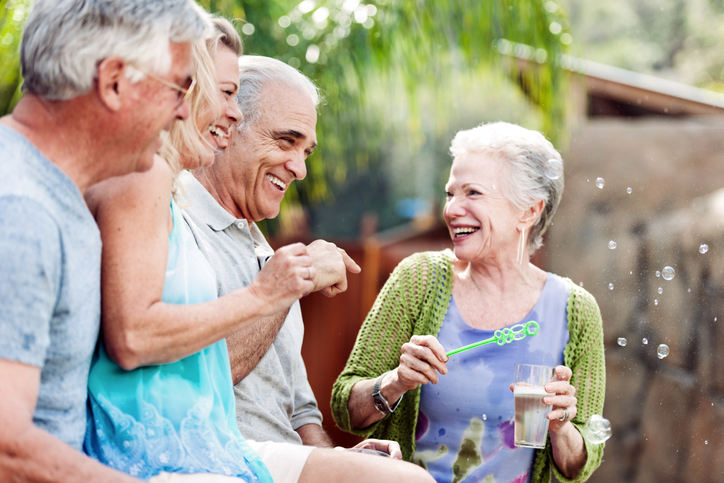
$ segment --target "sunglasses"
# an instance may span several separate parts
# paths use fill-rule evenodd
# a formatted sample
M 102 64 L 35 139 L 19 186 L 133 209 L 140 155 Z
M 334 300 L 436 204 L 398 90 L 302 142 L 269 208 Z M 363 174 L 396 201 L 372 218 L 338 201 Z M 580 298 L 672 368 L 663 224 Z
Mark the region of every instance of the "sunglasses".
M 177 91 L 177 97 L 178 107 L 188 100 L 196 84 L 196 80 L 192 79 L 188 87 L 185 88 L 176 84 L 151 73 L 131 62 L 126 62 L 128 65 L 142 73 L 146 76 L 159 82 L 160 83 Z

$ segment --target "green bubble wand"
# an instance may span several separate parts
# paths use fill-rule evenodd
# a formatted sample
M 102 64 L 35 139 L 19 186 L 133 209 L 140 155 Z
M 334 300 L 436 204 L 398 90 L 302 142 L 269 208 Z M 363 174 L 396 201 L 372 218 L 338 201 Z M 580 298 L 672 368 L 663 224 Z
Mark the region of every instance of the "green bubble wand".
M 539 333 L 539 324 L 535 321 L 530 321 L 524 324 L 517 324 L 509 328 L 500 329 L 495 331 L 494 336 L 488 339 L 464 346 L 446 353 L 448 357 L 455 354 L 487 344 L 495 342 L 500 346 L 504 345 L 504 344 L 523 339 L 527 336 L 533 337 Z

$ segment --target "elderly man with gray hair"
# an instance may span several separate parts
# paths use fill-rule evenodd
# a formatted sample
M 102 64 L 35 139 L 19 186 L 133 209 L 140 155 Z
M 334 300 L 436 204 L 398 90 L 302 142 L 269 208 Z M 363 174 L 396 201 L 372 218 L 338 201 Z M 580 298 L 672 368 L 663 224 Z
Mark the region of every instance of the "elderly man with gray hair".
M 3 300 L 0 322 L 0 481 L 64 482 L 137 481 L 86 457 L 80 451 L 85 431 L 88 370 L 99 332 L 101 238 L 82 196 L 90 185 L 111 177 L 149 169 L 160 142 L 159 133 L 190 114 L 185 95 L 192 86 L 191 43 L 201 38 L 209 24 L 202 10 L 190 0 L 36 0 L 24 30 L 21 49 L 24 95 L 10 116 L 0 118 L 0 147 L 3 176 L 0 180 L 0 290 Z
M 198 244 L 216 272 L 219 295 L 227 294 L 250 284 L 273 251 L 254 222 L 278 216 L 281 202 L 292 181 L 306 177 L 305 160 L 316 148 L 316 108 L 321 98 L 315 85 L 297 70 L 278 60 L 256 56 L 245 56 L 240 59 L 240 82 L 237 102 L 244 118 L 231 135 L 228 147 L 217 153 L 214 164 L 193 173 L 182 173 L 180 180 L 186 199 L 185 218 L 191 227 Z M 397 461 L 401 456 L 397 443 L 370 439 L 356 449 L 376 449 L 391 454 L 393 459 L 330 449 L 333 443 L 321 427 L 322 417 L 307 378 L 301 351 L 304 328 L 299 304 L 295 303 L 288 312 L 261 320 L 227 339 L 237 404 L 237 422 L 242 433 L 264 462 L 277 483 L 329 481 L 408 481 L 423 482 L 432 480 L 426 472 L 417 466 Z M 346 271 L 358 272 L 359 268 L 346 254 L 331 243 L 319 239 L 307 247 L 314 261 L 310 274 L 316 288 L 331 296 L 346 289 Z

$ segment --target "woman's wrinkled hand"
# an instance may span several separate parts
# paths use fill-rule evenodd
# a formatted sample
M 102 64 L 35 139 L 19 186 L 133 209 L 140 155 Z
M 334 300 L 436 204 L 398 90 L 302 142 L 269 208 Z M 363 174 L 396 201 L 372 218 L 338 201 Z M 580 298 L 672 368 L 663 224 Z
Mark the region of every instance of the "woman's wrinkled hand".
M 372 439 L 366 439 L 353 447 L 352 449 L 366 449 L 373 450 L 388 454 L 390 458 L 400 460 L 402 460 L 402 454 L 399 443 L 395 441 Z
M 278 249 L 265 265 L 254 280 L 249 286 L 250 289 L 259 300 L 263 301 L 262 316 L 268 316 L 290 307 L 294 302 L 312 291 L 314 287 L 315 268 L 304 244 L 296 243 Z
M 569 383 L 572 373 L 571 369 L 562 365 L 555 368 L 556 380 L 548 383 L 544 387 L 546 391 L 552 395 L 544 397 L 544 402 L 549 405 L 553 405 L 553 409 L 546 415 L 549 420 L 549 431 L 554 433 L 558 431 L 576 416 L 577 412 L 577 407 L 576 388 Z M 566 414 L 564 408 L 568 410 L 568 417 L 562 421 L 558 418 L 563 418 Z
M 444 348 L 434 336 L 413 336 L 410 341 L 402 346 L 399 366 L 396 370 L 398 385 L 406 391 L 414 389 L 420 385 L 431 382 L 435 385 L 438 381 L 438 374 L 448 374 L 446 363 L 449 359 Z

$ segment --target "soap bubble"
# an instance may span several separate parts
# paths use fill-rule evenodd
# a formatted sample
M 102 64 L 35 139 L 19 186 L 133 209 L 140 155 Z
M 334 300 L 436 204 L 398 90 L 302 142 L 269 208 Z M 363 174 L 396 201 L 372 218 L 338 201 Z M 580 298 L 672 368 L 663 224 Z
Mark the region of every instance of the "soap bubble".
M 645 345 L 649 344 L 647 343 L 649 342 L 647 338 L 643 338 L 642 341 L 643 344 Z
M 600 177 L 599 176 L 596 180 L 595 184 L 599 189 L 603 189 L 605 181 L 604 178 Z
M 661 294 L 663 293 L 663 288 L 661 287 L 658 288 L 658 293 Z
M 657 351 L 657 355 L 659 359 L 663 359 L 668 356 L 670 351 L 668 345 L 664 344 L 660 344 L 658 347 Z
M 628 187 L 626 191 L 627 191 L 628 194 L 631 194 L 632 192 L 632 188 L 630 187 Z
M 627 345 L 627 339 L 622 337 L 619 337 L 617 341 L 618 345 L 623 347 Z
M 550 179 L 554 180 L 558 179 L 562 176 L 563 172 L 563 166 L 560 160 L 554 159 L 549 159 L 545 165 L 544 171 L 546 176 Z
M 658 299 L 655 299 L 654 301 L 654 305 L 658 305 L 659 302 Z
M 609 421 L 601 416 L 602 415 L 593 414 L 586 422 L 581 432 L 583 437 L 591 444 L 601 444 L 610 438 L 612 434 L 611 425 Z
M 699 253 L 703 254 L 707 253 L 709 248 L 707 244 L 701 244 L 699 248 Z
M 608 288 L 610 289 L 608 290 L 612 290 L 614 289 L 614 285 L 613 283 L 609 283 Z
M 656 275 L 657 278 L 661 276 L 661 272 L 660 271 L 656 271 L 655 275 Z
M 485 414 L 483 414 L 482 418 L 484 421 L 487 420 L 487 415 Z
M 615 241 L 611 240 L 608 244 L 608 248 L 612 250 L 617 248 L 617 243 Z
M 673 279 L 675 275 L 675 271 L 672 267 L 668 266 L 667 266 L 662 270 L 661 274 L 664 279 L 668 281 L 672 280 Z

